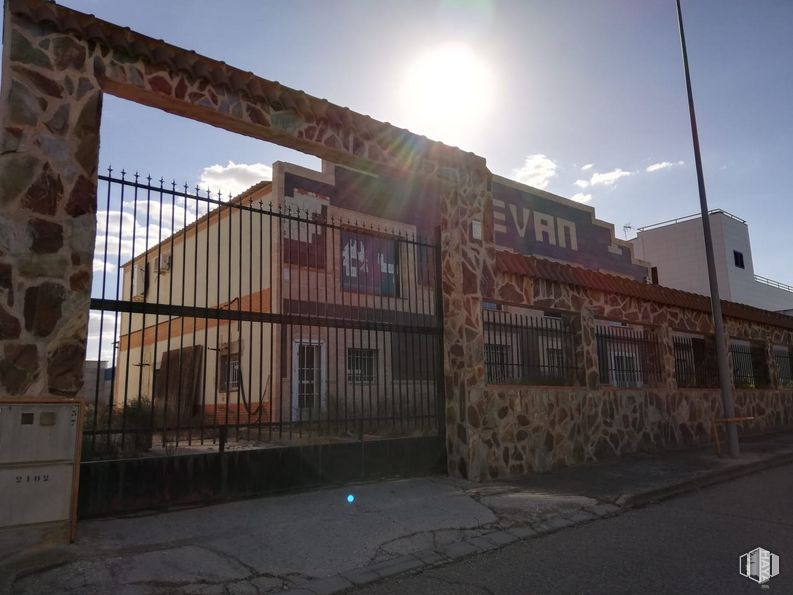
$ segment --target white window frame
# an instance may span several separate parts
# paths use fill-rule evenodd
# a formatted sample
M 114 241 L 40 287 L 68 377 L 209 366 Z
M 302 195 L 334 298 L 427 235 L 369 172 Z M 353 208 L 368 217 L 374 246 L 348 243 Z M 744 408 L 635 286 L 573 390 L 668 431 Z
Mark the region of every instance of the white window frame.
M 291 409 L 292 421 L 296 421 L 304 418 L 299 407 L 299 347 L 302 345 L 315 345 L 319 346 L 320 365 L 319 368 L 319 377 L 317 381 L 320 387 L 320 411 L 327 411 L 327 405 L 327 369 L 326 346 L 324 340 L 312 339 L 295 339 L 292 343 L 292 386 L 291 390 L 292 402 Z M 302 411 L 309 411 L 309 408 L 303 408 Z
M 609 373 L 611 386 L 618 388 L 640 388 L 643 386 L 641 365 L 638 354 L 623 350 L 610 350 L 609 356 L 610 360 L 610 368 Z M 633 370 L 618 371 L 616 363 L 616 357 L 629 358 L 634 361 L 635 367 Z M 628 372 L 634 375 L 630 383 L 626 382 Z

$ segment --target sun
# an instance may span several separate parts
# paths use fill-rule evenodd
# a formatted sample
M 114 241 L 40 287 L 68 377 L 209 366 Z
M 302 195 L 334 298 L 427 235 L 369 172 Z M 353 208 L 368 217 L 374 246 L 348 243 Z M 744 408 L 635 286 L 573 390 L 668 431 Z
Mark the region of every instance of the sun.
M 481 125 L 493 107 L 494 91 L 494 72 L 484 58 L 471 47 L 462 43 L 446 43 L 426 50 L 418 55 L 407 68 L 402 86 L 402 100 L 405 117 L 411 129 L 439 141 L 454 144 L 470 137 L 470 133 Z

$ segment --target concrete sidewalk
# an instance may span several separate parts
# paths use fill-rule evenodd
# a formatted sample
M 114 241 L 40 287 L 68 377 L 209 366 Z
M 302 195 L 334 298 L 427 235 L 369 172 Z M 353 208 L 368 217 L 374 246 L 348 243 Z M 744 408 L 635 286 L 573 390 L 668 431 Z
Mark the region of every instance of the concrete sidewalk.
M 740 460 L 718 459 L 709 451 L 632 456 L 596 465 L 564 469 L 515 482 L 478 484 L 441 477 L 398 480 L 131 517 L 80 522 L 76 545 L 60 547 L 1 568 L 0 592 L 17 594 L 62 593 L 75 594 L 111 593 L 115 595 L 182 593 L 195 594 L 295 592 L 310 594 L 331 593 L 404 572 L 438 564 L 581 523 L 617 514 L 623 510 L 713 483 L 793 461 L 793 435 L 744 443 Z

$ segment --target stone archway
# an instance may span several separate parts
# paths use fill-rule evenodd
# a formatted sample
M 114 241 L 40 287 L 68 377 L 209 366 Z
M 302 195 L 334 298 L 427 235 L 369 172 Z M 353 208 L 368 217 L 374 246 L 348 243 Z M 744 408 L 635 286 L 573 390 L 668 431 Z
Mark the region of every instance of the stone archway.
M 486 225 L 484 239 L 472 233 L 472 222 L 482 222 L 490 199 L 490 175 L 484 159 L 428 139 L 219 62 L 43 0 L 8 0 L 5 5 L 0 162 L 0 378 L 3 395 L 72 396 L 81 390 L 90 297 L 96 209 L 97 165 L 102 96 L 107 93 L 353 167 L 376 172 L 387 170 L 408 181 L 413 175 L 432 180 L 441 204 L 443 271 L 447 447 L 450 472 L 466 476 L 474 457 L 465 422 L 467 405 L 482 397 L 484 385 L 483 346 L 480 311 L 482 286 L 492 282 L 493 245 Z

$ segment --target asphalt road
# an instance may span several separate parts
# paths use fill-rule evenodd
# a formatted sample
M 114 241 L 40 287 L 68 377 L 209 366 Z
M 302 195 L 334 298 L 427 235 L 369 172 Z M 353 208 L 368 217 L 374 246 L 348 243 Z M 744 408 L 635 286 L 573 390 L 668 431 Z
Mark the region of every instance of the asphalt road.
M 396 594 L 464 595 L 468 594 L 625 593 L 648 595 L 658 593 L 770 593 L 793 594 L 793 465 L 765 471 L 614 517 L 512 545 L 504 549 L 412 575 L 402 576 L 353 591 L 357 594 L 377 595 Z M 739 555 L 760 546 L 780 556 L 780 574 L 769 582 L 767 590 L 739 574 Z

